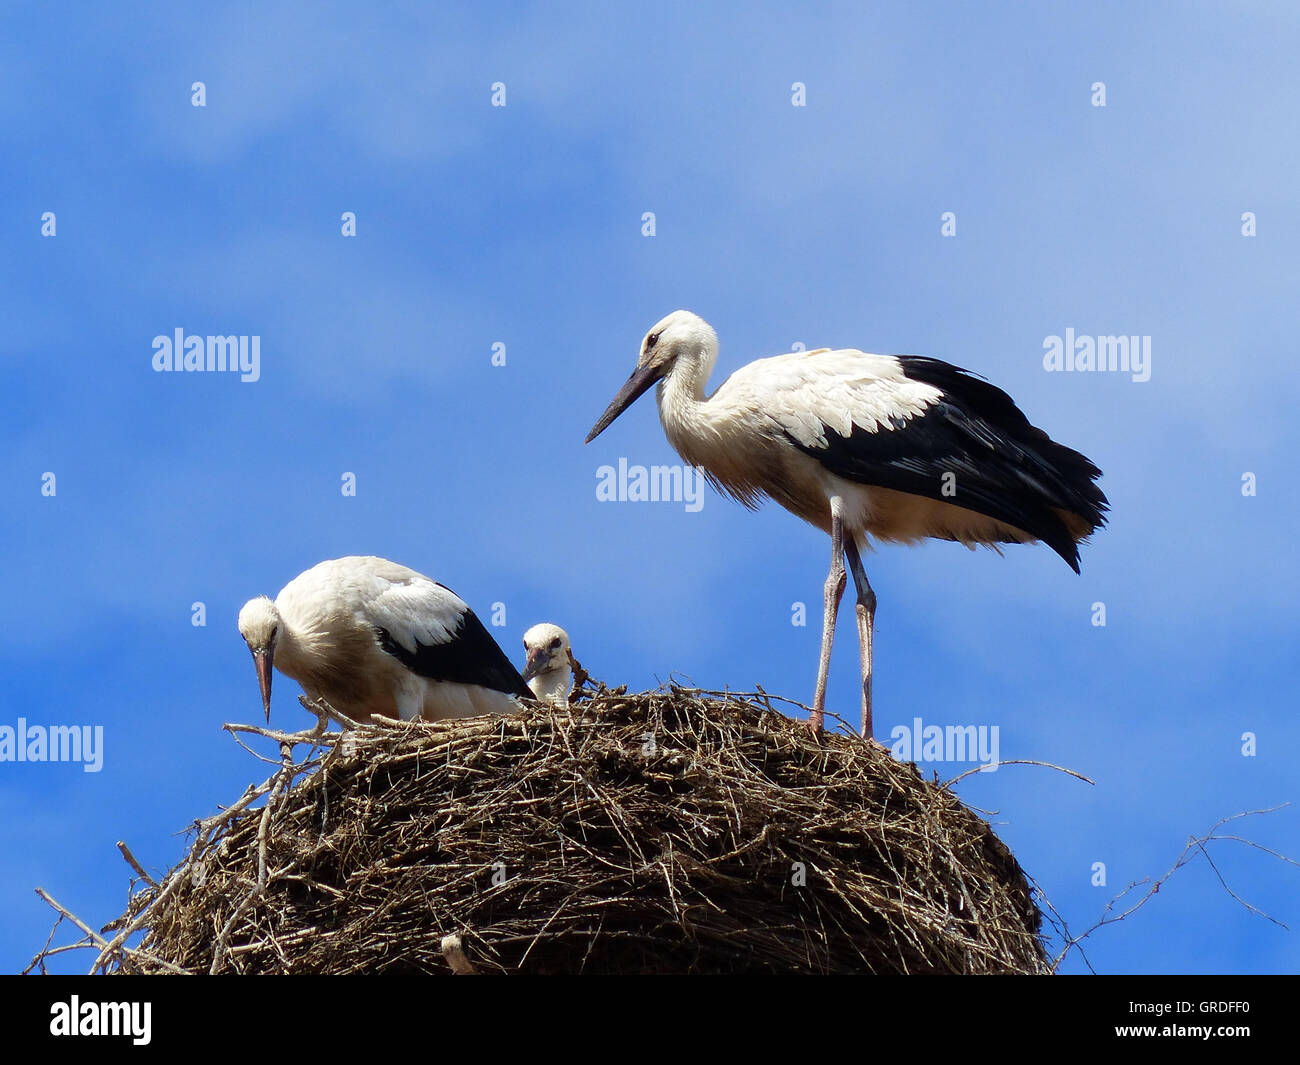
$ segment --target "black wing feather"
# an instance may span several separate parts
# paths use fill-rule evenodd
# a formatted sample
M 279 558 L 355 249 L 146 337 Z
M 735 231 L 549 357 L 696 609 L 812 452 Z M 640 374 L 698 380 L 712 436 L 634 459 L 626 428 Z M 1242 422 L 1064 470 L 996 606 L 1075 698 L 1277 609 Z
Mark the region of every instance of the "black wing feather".
M 451 640 L 437 644 L 417 644 L 413 653 L 394 640 L 388 630 L 377 628 L 380 646 L 418 675 L 433 680 L 475 685 L 523 698 L 532 698 L 532 693 L 517 670 L 472 610 L 466 609 L 461 616 L 459 625 Z
M 920 415 L 893 421 L 893 429 L 867 430 L 855 425 L 847 438 L 826 426 L 826 447 L 812 447 L 792 442 L 835 474 L 858 483 L 888 488 L 957 505 L 1027 532 L 1050 546 L 1078 573 L 1079 559 L 1076 539 L 1056 510 L 1066 510 L 1088 523 L 1089 532 L 1104 525 L 1108 502 L 1095 481 L 1101 471 L 1083 455 L 1054 441 L 1030 422 L 1004 391 L 966 371 L 936 359 L 918 356 L 897 356 L 907 377 L 937 387 L 944 396 Z M 943 474 L 956 474 L 956 496 L 943 495 Z

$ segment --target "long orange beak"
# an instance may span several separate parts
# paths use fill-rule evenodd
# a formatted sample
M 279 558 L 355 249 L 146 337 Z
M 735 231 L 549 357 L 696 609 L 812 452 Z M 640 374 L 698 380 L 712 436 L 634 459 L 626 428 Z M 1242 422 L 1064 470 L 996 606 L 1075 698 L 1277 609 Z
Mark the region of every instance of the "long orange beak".
M 253 652 L 260 691 L 268 724 L 269 720 L 272 677 L 273 651 L 269 648 Z

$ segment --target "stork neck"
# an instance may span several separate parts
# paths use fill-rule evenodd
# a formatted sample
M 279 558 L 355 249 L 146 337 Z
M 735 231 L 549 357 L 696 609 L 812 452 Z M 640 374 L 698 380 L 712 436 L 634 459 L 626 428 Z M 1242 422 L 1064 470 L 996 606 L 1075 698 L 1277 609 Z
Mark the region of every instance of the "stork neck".
M 698 407 L 705 402 L 705 388 L 711 369 L 711 362 L 702 353 L 679 358 L 671 370 L 658 384 L 656 397 L 662 421 L 671 436 L 674 428 L 692 423 L 699 415 Z
M 298 679 L 306 664 L 303 646 L 296 634 L 285 622 L 282 616 L 274 654 L 274 666 L 284 674 Z
M 542 673 L 536 678 L 533 688 L 534 694 L 539 700 L 547 702 L 566 704 L 571 690 L 571 674 L 567 665 L 562 669 L 557 669 Z

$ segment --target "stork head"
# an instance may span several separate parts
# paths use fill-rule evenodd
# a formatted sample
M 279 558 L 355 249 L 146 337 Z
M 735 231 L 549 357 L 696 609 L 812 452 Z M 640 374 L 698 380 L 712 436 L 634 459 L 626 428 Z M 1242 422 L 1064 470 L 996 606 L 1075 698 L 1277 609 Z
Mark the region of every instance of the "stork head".
M 588 443 L 601 433 L 614 420 L 653 385 L 664 378 L 681 362 L 688 360 L 703 370 L 706 378 L 717 352 L 717 334 L 703 319 L 689 311 L 676 310 L 656 323 L 644 337 L 636 368 L 597 422 L 586 439 Z
M 526 653 L 526 661 L 522 676 L 538 700 L 566 702 L 572 686 L 571 667 L 571 651 L 569 637 L 563 629 L 551 623 L 539 623 L 524 633 L 523 642 Z
M 282 626 L 281 618 L 273 601 L 268 596 L 259 596 L 247 602 L 241 610 L 238 619 L 238 627 L 253 656 L 266 717 L 269 723 L 272 670 L 275 648 Z

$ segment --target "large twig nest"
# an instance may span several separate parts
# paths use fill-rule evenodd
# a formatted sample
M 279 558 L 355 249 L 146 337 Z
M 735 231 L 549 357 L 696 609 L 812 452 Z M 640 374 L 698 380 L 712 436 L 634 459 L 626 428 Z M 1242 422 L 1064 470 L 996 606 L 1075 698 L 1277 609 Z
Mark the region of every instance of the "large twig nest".
M 1039 913 L 1017 862 L 988 826 L 947 791 L 853 735 L 821 735 L 773 710 L 765 699 L 677 689 L 631 696 L 601 690 L 564 715 L 537 707 L 517 716 L 428 725 L 382 726 L 287 742 L 283 769 L 218 817 L 200 824 L 188 857 L 158 886 L 147 885 L 135 896 L 100 964 L 109 971 L 341 972 L 1045 972 Z M 291 762 L 289 750 L 311 752 Z

